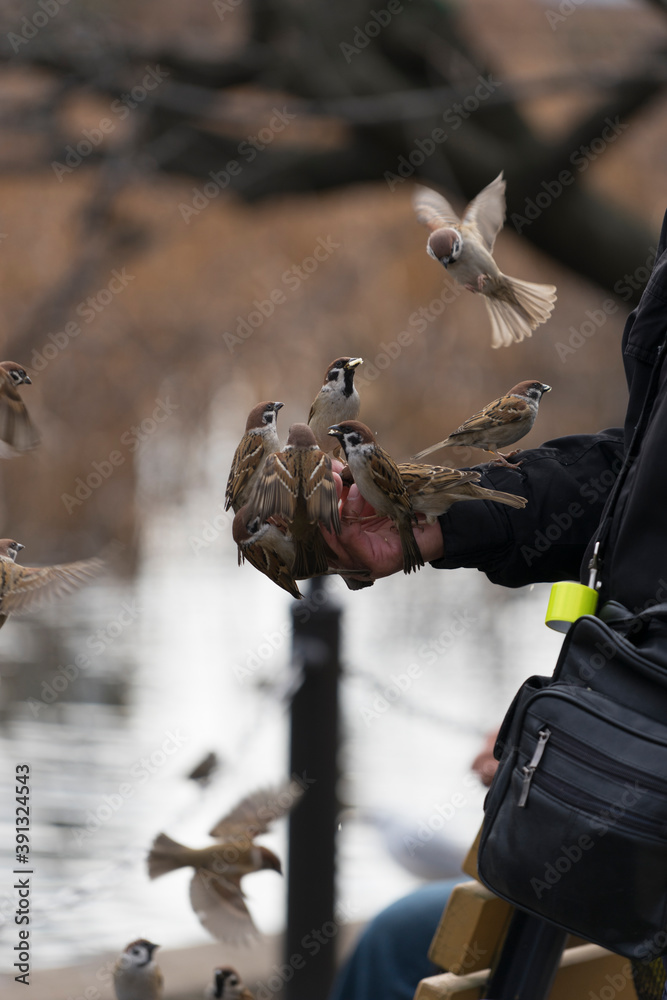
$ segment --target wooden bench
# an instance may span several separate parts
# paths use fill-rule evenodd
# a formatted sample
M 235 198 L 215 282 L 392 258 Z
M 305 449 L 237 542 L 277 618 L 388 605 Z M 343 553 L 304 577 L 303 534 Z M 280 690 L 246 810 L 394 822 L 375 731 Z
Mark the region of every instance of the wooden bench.
M 462 871 L 471 876 L 471 881 L 459 884 L 453 890 L 429 950 L 429 958 L 445 972 L 420 981 L 413 1000 L 479 1000 L 484 994 L 484 987 L 499 956 L 513 911 L 512 906 L 489 891 L 477 878 L 477 854 L 478 836 L 465 861 Z M 612 1000 L 637 1000 L 629 960 L 578 938 L 570 937 L 567 941 L 549 1000 Z

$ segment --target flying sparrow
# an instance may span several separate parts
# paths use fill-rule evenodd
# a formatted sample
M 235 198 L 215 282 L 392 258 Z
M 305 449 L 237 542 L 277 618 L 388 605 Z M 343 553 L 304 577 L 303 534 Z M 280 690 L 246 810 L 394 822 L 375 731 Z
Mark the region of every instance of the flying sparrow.
M 293 538 L 274 524 L 250 513 L 250 506 L 246 503 L 235 516 L 232 528 L 233 537 L 238 546 L 239 566 L 246 559 L 258 570 L 296 599 L 303 598 L 293 576 L 295 557 L 295 544 Z
M 72 593 L 92 581 L 105 568 L 102 559 L 95 558 L 59 565 L 39 567 L 26 567 L 17 565 L 15 561 L 18 554 L 25 546 L 12 539 L 0 539 L 0 628 L 4 625 L 10 614 L 20 614 L 33 612 L 51 601 Z
M 502 172 L 470 202 L 461 221 L 445 197 L 430 189 L 418 186 L 414 196 L 414 206 L 418 220 L 432 230 L 426 245 L 428 254 L 443 265 L 457 282 L 473 292 L 482 293 L 492 325 L 492 347 L 507 346 L 531 336 L 531 331 L 548 319 L 556 301 L 556 286 L 531 283 L 509 277 L 501 273 L 492 256 L 495 239 L 503 224 L 505 216 L 505 183 Z
M 40 437 L 17 390 L 17 386 L 25 384 L 30 385 L 31 380 L 24 368 L 14 361 L 0 362 L 0 441 L 5 447 L 0 447 L 0 457 L 7 458 L 13 457 L 18 453 L 32 449 L 39 444 Z
M 285 450 L 268 455 L 261 472 L 255 481 L 249 501 L 250 514 L 264 522 L 270 517 L 285 518 L 295 547 L 293 575 L 297 580 L 327 573 L 329 559 L 334 557 L 319 528 L 320 522 L 329 530 L 339 534 L 341 529 L 336 488 L 332 472 L 331 459 L 319 448 L 313 431 L 306 424 L 296 423 L 291 426 Z
M 205 998 L 215 998 L 215 1000 L 254 1000 L 253 994 L 244 985 L 238 973 L 231 967 L 215 968 L 213 985 L 208 987 L 205 993 Z
M 346 420 L 356 419 L 359 413 L 360 405 L 359 395 L 354 384 L 354 376 L 357 367 L 363 363 L 363 359 L 343 357 L 331 363 L 325 374 L 323 385 L 311 406 L 307 422 L 315 434 L 318 446 L 326 453 L 332 453 L 338 446 L 328 433 L 328 429 L 331 425 Z
M 412 503 L 413 509 L 417 512 L 425 514 L 427 523 L 432 524 L 456 502 L 477 499 L 494 501 L 519 509 L 525 507 L 527 502 L 525 498 L 504 492 L 489 489 L 479 485 L 480 474 L 473 470 L 467 471 L 429 465 L 421 465 L 410 463 L 402 463 L 397 466 Z
M 225 501 L 225 511 L 232 507 L 236 513 L 249 498 L 255 478 L 260 471 L 268 454 L 278 451 L 280 447 L 276 426 L 277 414 L 284 404 L 280 402 L 265 401 L 258 404 L 251 410 L 247 420 L 245 432 L 234 454 L 226 488 Z
M 138 939 L 128 945 L 114 966 L 113 975 L 114 986 L 117 1000 L 162 1000 L 164 987 L 162 973 L 153 958 L 153 952 L 160 946 L 143 939 Z
M 415 455 L 415 459 L 421 459 L 427 455 L 443 447 L 463 446 L 476 447 L 496 455 L 498 463 L 513 467 L 508 458 L 500 453 L 497 449 L 514 443 L 524 437 L 531 429 L 536 419 L 542 395 L 551 390 L 550 386 L 540 382 L 528 380 L 517 384 L 505 395 L 493 401 L 467 420 L 456 430 L 445 439 L 423 450 Z
M 403 567 L 406 574 L 424 565 L 421 553 L 413 533 L 412 526 L 417 520 L 408 494 L 396 463 L 376 442 L 373 434 L 367 426 L 358 421 L 346 421 L 331 427 L 328 432 L 341 443 L 351 473 L 362 497 L 378 514 L 392 519 L 399 533 L 403 555 Z
M 246 797 L 211 829 L 209 835 L 217 840 L 215 844 L 199 849 L 192 849 L 179 843 L 162 833 L 155 838 L 148 856 L 148 872 L 151 880 L 180 867 L 192 867 L 195 872 L 190 884 L 190 898 L 193 910 L 202 924 L 216 939 L 231 942 L 242 942 L 256 936 L 257 932 L 245 902 L 240 883 L 244 876 L 263 869 L 270 869 L 282 874 L 281 862 L 268 848 L 254 844 L 255 837 L 268 831 L 271 823 L 289 811 L 302 795 L 302 789 L 295 780 L 280 787 L 260 790 Z

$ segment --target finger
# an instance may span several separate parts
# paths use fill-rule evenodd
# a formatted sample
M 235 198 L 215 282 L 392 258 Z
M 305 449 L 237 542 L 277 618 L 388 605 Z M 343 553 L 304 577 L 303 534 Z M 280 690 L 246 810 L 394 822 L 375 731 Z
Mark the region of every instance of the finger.
M 342 512 L 343 516 L 351 518 L 361 516 L 366 506 L 366 502 L 359 492 L 357 485 L 353 484 L 350 488 Z

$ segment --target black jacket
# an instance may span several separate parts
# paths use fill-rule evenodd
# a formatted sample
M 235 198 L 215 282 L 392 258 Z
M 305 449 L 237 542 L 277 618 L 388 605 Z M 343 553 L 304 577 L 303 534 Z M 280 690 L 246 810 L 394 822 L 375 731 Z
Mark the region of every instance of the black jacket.
M 573 435 L 548 441 L 539 448 L 523 451 L 519 470 L 481 465 L 483 485 L 526 496 L 529 505 L 521 512 L 498 504 L 480 502 L 457 504 L 440 519 L 446 555 L 432 564 L 440 568 L 475 567 L 486 573 L 492 582 L 512 587 L 538 582 L 572 579 L 587 582 L 591 543 L 610 490 L 622 466 L 623 459 L 646 399 L 653 369 L 660 364 L 658 389 L 650 404 L 649 424 L 642 436 L 639 453 L 618 495 L 601 575 L 603 600 L 613 598 L 633 609 L 667 599 L 667 367 L 658 351 L 667 339 L 667 219 L 665 215 L 654 269 L 637 309 L 628 317 L 623 338 L 623 355 L 629 392 L 625 427 L 588 435 Z

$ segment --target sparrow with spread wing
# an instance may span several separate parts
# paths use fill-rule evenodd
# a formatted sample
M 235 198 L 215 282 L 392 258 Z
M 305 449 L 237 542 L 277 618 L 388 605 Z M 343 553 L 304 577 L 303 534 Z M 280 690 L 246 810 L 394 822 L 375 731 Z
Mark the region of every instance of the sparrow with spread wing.
M 499 269 L 492 255 L 496 237 L 503 225 L 505 216 L 505 183 L 502 172 L 472 200 L 461 219 L 443 196 L 428 188 L 418 187 L 414 196 L 414 207 L 418 220 L 431 230 L 427 243 L 427 252 L 435 260 L 441 263 L 456 281 L 471 291 L 481 293 L 492 323 L 492 347 L 507 346 L 531 336 L 533 330 L 549 318 L 556 300 L 556 286 L 531 283 L 504 275 Z
M 373 434 L 366 425 L 358 421 L 347 421 L 331 427 L 328 432 L 341 443 L 351 473 L 361 495 L 380 517 L 388 517 L 392 519 L 399 535 L 403 556 L 403 569 L 406 574 L 423 566 L 424 561 L 413 532 L 413 525 L 417 521 L 411 501 L 395 462 L 377 443 Z
M 25 545 L 11 539 L 0 539 L 0 628 L 4 625 L 10 614 L 24 614 L 38 610 L 50 601 L 58 599 L 75 591 L 89 583 L 103 571 L 105 565 L 102 559 L 94 558 L 60 565 L 37 567 L 18 566 L 14 560 Z
M 334 439 L 328 435 L 328 427 L 341 421 L 356 419 L 360 408 L 360 398 L 354 383 L 356 368 L 364 362 L 362 358 L 341 357 L 330 364 L 325 374 L 323 385 L 311 406 L 307 423 L 314 432 L 319 448 L 326 453 L 331 453 L 336 449 L 337 445 Z
M 159 946 L 145 939 L 138 939 L 127 946 L 113 968 L 113 981 L 117 1000 L 162 1000 L 164 993 L 164 986 L 162 972 L 153 958 L 153 953 Z
M 255 481 L 249 501 L 250 515 L 263 522 L 272 517 L 284 518 L 295 547 L 293 576 L 298 579 L 324 574 L 328 571 L 328 560 L 335 557 L 321 533 L 319 524 L 339 535 L 341 531 L 336 487 L 332 472 L 331 458 L 319 448 L 313 431 L 305 424 L 295 423 L 290 428 L 287 444 L 283 450 L 269 455 L 260 474 Z
M 23 367 L 16 362 L 6 361 L 0 363 L 0 443 L 0 457 L 9 458 L 39 445 L 40 437 L 30 418 L 26 407 L 17 390 L 18 385 L 31 385 L 31 379 Z
M 550 386 L 538 381 L 528 380 L 517 384 L 505 395 L 493 401 L 467 420 L 456 430 L 445 439 L 423 450 L 415 455 L 415 459 L 421 459 L 442 447 L 465 446 L 478 448 L 496 455 L 497 462 L 515 468 L 508 460 L 509 456 L 502 455 L 499 451 L 499 447 L 505 447 L 518 441 L 530 431 L 536 419 L 543 394 L 551 390 Z
M 205 998 L 216 1000 L 254 1000 L 253 994 L 245 986 L 236 970 L 230 967 L 221 967 L 214 970 L 213 985 L 208 987 L 205 992 Z
M 199 849 L 193 849 L 179 843 L 162 833 L 156 836 L 148 856 L 148 873 L 152 880 L 180 867 L 191 867 L 195 870 L 190 885 L 190 898 L 193 909 L 205 929 L 217 939 L 232 942 L 243 942 L 256 937 L 257 931 L 245 902 L 240 880 L 248 874 L 268 868 L 282 874 L 281 861 L 271 850 L 254 843 L 255 837 L 267 832 L 272 822 L 284 815 L 296 804 L 302 794 L 302 787 L 293 780 L 280 787 L 261 790 L 246 797 L 212 828 L 209 835 L 217 840 L 215 844 Z
M 429 465 L 422 465 L 411 463 L 399 463 L 398 469 L 415 511 L 424 514 L 428 524 L 434 524 L 438 516 L 447 512 L 454 503 L 469 500 L 486 500 L 498 502 L 517 509 L 522 509 L 528 503 L 525 498 L 504 492 L 486 488 L 479 485 L 480 473 L 473 470 L 465 471 Z
M 226 488 L 225 501 L 225 511 L 232 507 L 236 513 L 248 500 L 255 480 L 269 454 L 278 451 L 280 447 L 276 425 L 278 411 L 283 407 L 284 403 L 265 401 L 254 406 L 247 419 L 245 432 L 234 454 Z

